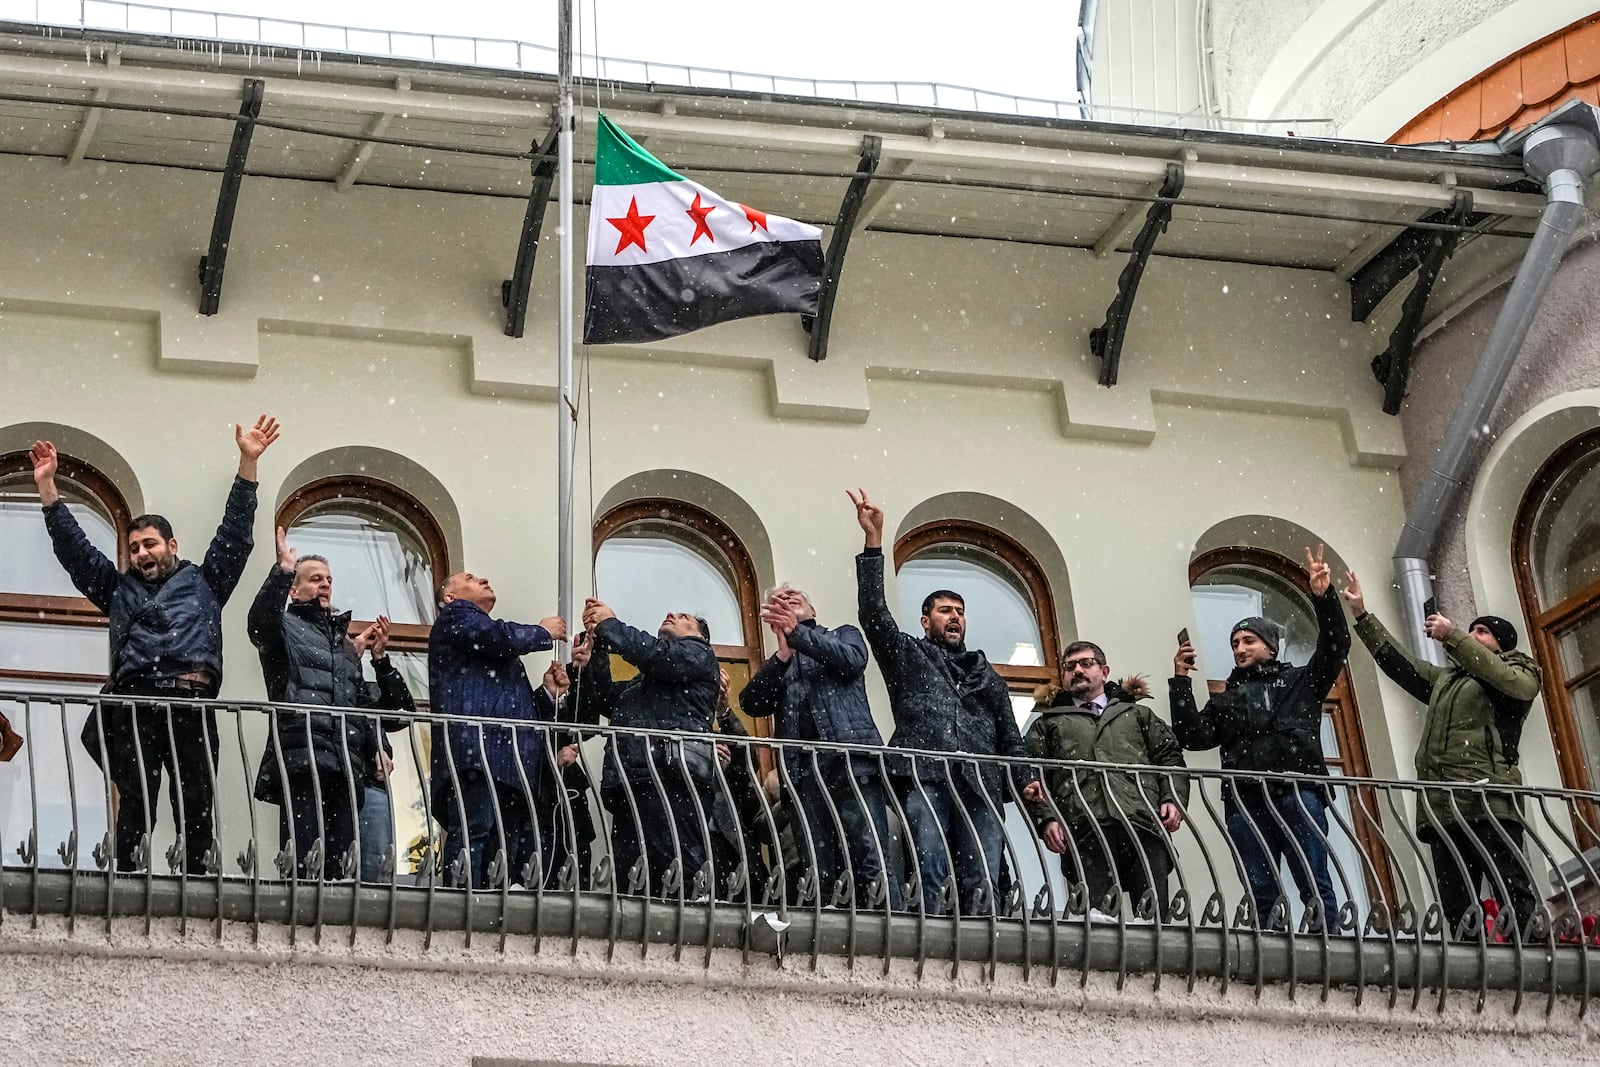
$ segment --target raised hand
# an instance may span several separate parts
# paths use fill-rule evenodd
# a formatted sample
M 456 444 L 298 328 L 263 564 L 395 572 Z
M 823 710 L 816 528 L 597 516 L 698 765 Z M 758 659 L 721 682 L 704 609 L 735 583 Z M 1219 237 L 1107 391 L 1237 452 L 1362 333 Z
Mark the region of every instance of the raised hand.
M 261 415 L 249 430 L 236 423 L 236 443 L 240 453 L 239 476 L 248 481 L 257 481 L 257 462 L 260 456 L 280 435 L 278 422 L 270 416 Z
M 369 624 L 358 633 L 350 639 L 358 658 L 365 654 L 375 639 L 376 635 L 377 624 L 375 622 Z
M 1310 590 L 1314 596 L 1323 596 L 1331 586 L 1331 567 L 1324 562 L 1324 545 L 1319 542 L 1314 558 L 1309 546 L 1305 550 Z
M 277 564 L 280 569 L 286 573 L 293 574 L 296 570 L 298 559 L 297 550 L 289 547 L 286 541 L 286 529 L 280 526 L 276 528 L 276 542 Z
M 602 622 L 616 617 L 614 611 L 603 602 L 595 598 L 586 598 L 582 619 L 585 629 L 592 631 Z
M 554 640 L 566 640 L 568 633 L 566 620 L 559 616 L 552 616 L 540 620 L 539 625 L 547 631 Z
M 857 519 L 865 534 L 865 546 L 869 548 L 881 548 L 884 525 L 884 514 L 882 509 L 871 503 L 865 490 L 859 489 L 853 491 L 846 489 L 847 494 L 856 508 Z
M 719 711 L 728 707 L 728 694 L 730 686 L 730 676 L 724 667 L 719 672 L 717 707 Z
M 1190 641 L 1185 641 L 1180 644 L 1173 661 L 1175 676 L 1180 677 L 1185 677 L 1196 668 L 1196 650 Z
M 571 650 L 571 662 L 574 667 L 580 669 L 586 667 L 590 660 L 593 652 L 593 644 L 587 631 L 580 630 L 574 638 Z
M 1428 637 L 1441 642 L 1451 634 L 1455 628 L 1454 622 L 1441 614 L 1436 613 L 1427 617 L 1424 623 L 1424 629 Z
M 799 625 L 800 619 L 794 608 L 782 599 L 775 597 L 770 599 L 761 606 L 759 614 L 761 621 L 767 623 L 778 637 L 785 638 Z
M 558 661 L 553 660 L 549 665 L 543 675 L 543 686 L 557 701 L 566 694 L 570 686 L 570 681 L 564 666 Z
M 29 452 L 29 456 L 33 470 L 33 477 L 39 492 L 42 505 L 49 506 L 60 498 L 55 483 L 59 463 L 57 451 L 54 445 L 47 441 L 36 441 Z
M 1354 571 L 1346 571 L 1346 586 L 1342 591 L 1342 596 L 1349 606 L 1352 613 L 1358 618 L 1366 613 L 1366 609 L 1362 590 L 1358 578 Z
M 387 643 L 389 639 L 390 621 L 387 617 L 380 614 L 376 620 L 369 628 L 372 633 L 368 648 L 373 660 L 383 659 L 386 655 Z

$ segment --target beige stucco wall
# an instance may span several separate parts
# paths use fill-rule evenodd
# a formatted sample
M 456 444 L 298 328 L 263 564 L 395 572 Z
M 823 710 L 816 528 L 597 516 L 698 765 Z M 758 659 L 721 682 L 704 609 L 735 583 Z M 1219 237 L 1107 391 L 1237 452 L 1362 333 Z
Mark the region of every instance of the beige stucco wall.
M 1432 995 L 1414 1012 L 1407 993 L 1393 1010 L 1371 993 L 1361 1007 L 1347 991 L 1302 987 L 1294 1000 L 1270 986 L 1257 1001 L 1251 989 L 1199 983 L 1192 993 L 1170 975 L 1155 992 L 1148 977 L 1132 976 L 1120 992 L 1109 975 L 1091 975 L 1086 988 L 1065 970 L 1054 987 L 1041 969 L 1029 980 L 1004 967 L 989 981 L 970 963 L 956 980 L 934 963 L 920 982 L 904 960 L 886 978 L 871 960 L 850 971 L 841 960 L 790 956 L 781 966 L 759 954 L 746 966 L 733 953 L 717 953 L 706 967 L 693 951 L 676 963 L 656 945 L 646 960 L 626 945 L 607 963 L 603 945 L 547 939 L 542 954 L 515 937 L 501 955 L 488 937 L 469 950 L 445 934 L 423 953 L 418 936 L 403 932 L 387 947 L 369 930 L 349 949 L 342 930 L 328 929 L 320 947 L 305 938 L 291 951 L 281 930 L 265 930 L 260 945 L 249 945 L 247 929 L 228 928 L 220 948 L 206 929 L 181 939 L 170 924 L 159 923 L 148 940 L 130 925 L 107 935 L 86 923 L 70 936 L 56 919 L 34 931 L 10 920 L 0 930 L 0 1001 L 7 1010 L 6 1063 L 16 1065 L 130 1063 L 375 1063 L 465 1065 L 474 1057 L 502 1057 L 546 1063 L 689 1064 L 854 1064 L 1238 1063 L 1369 1064 L 1474 1062 L 1482 1065 L 1577 1062 L 1592 1056 L 1593 1028 L 1565 1001 L 1548 1020 L 1531 1000 L 1513 1016 L 1508 994 L 1492 994 L 1478 1013 L 1473 992 L 1456 991 L 1441 1012 Z
M 1382 415 L 1366 361 L 1383 344 L 1370 326 L 1349 322 L 1346 288 L 1327 274 L 1157 257 L 1143 281 L 1117 388 L 1099 388 L 1086 334 L 1101 321 L 1121 264 L 1079 250 L 864 233 L 851 246 L 826 363 L 810 363 L 794 318 L 743 321 L 647 348 L 590 351 L 578 473 L 580 514 L 628 495 L 625 486 L 682 484 L 652 471 L 692 471 L 752 547 L 762 583 L 786 579 L 811 591 L 826 622 L 853 615 L 853 558 L 861 539 L 842 488 L 868 486 L 902 532 L 956 495 L 971 516 L 1012 530 L 1055 570 L 1063 633 L 1100 641 L 1120 673 L 1169 674 L 1173 632 L 1192 622 L 1185 567 L 1219 532 L 1294 555 L 1306 541 L 1325 541 L 1338 566 L 1382 574 L 1402 512 L 1396 467 L 1406 458 L 1398 421 Z M 299 484 L 329 470 L 363 469 L 395 480 L 437 508 L 458 564 L 494 579 L 505 616 L 532 620 L 555 610 L 554 258 L 540 256 L 526 340 L 500 334 L 499 282 L 509 271 L 522 206 L 518 202 L 251 178 L 244 182 L 219 316 L 196 315 L 195 263 L 209 233 L 216 177 L 180 171 L 9 158 L 0 162 L 12 254 L 0 263 L 1 451 L 21 446 L 41 431 L 85 442 L 109 473 L 126 470 L 130 494 L 173 518 L 181 543 L 195 552 L 213 528 L 235 459 L 230 424 L 268 410 L 284 420 L 285 436 L 265 457 L 251 576 L 226 613 L 226 697 L 260 697 L 261 679 L 242 627 L 250 590 L 270 564 L 272 508 Z M 1375 773 L 1409 775 L 1418 712 L 1358 655 L 1351 663 Z M 223 769 L 224 809 L 244 810 L 246 774 L 231 754 Z M 238 854 L 242 825 L 225 821 L 225 857 Z M 889 726 L 881 682 L 871 673 L 877 715 Z M 1388 591 L 1376 590 L 1375 605 L 1394 615 Z

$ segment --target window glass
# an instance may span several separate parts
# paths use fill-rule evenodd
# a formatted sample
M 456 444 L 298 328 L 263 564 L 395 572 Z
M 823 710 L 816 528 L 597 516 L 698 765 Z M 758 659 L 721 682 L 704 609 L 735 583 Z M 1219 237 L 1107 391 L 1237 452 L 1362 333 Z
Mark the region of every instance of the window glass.
M 1531 549 L 1534 575 L 1541 607 L 1554 606 L 1600 579 L 1600 447 L 1579 458 L 1559 479 L 1540 505 L 1534 522 Z
M 1011 567 L 992 554 L 967 545 L 938 545 L 905 562 L 899 569 L 894 592 L 893 612 L 903 631 L 921 634 L 921 605 L 928 594 L 938 589 L 949 589 L 961 595 L 966 603 L 967 648 L 982 649 L 993 663 L 1026 666 L 1044 666 L 1041 631 L 1027 586 Z
M 1198 653 L 1198 666 L 1206 678 L 1225 679 L 1232 672 L 1231 627 L 1245 618 L 1262 616 L 1278 626 L 1280 635 L 1279 659 L 1303 667 L 1316 648 L 1317 622 L 1307 598 L 1285 580 L 1265 570 L 1246 566 L 1216 568 L 1199 577 L 1192 588 L 1192 601 L 1196 622 L 1190 638 Z
M 102 627 L 36 623 L 0 622 L 0 670 L 36 672 L 43 674 L 69 674 L 104 675 L 107 670 L 109 647 L 107 631 Z M 10 687 L 10 679 L 0 679 L 0 688 Z
M 55 557 L 41 512 L 37 490 L 30 474 L 14 474 L 0 478 L 0 543 L 6 547 L 0 554 L 0 593 L 76 597 L 80 595 Z M 58 478 L 58 487 L 64 500 L 91 543 L 113 561 L 118 559 L 119 535 L 105 506 L 85 490 L 64 478 Z
M 327 557 L 333 578 L 333 603 L 338 610 L 350 610 L 356 619 L 371 619 L 383 614 L 396 624 L 429 624 L 433 619 L 435 578 L 426 545 L 411 524 L 384 506 L 352 499 L 340 499 L 311 506 L 295 520 L 286 540 L 302 557 L 313 554 Z
M 608 537 L 596 554 L 595 576 L 597 596 L 613 608 L 622 622 L 654 634 L 669 612 L 689 612 L 706 618 L 714 644 L 743 645 L 746 639 L 734 578 L 719 551 L 692 532 L 671 524 L 642 522 L 629 525 Z

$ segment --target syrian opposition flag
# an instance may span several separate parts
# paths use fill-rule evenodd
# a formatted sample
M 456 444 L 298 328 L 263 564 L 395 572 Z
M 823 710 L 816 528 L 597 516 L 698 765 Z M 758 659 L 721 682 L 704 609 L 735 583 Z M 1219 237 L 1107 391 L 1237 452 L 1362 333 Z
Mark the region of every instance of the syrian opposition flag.
M 588 241 L 584 343 L 647 343 L 722 322 L 769 313 L 815 314 L 823 269 L 820 229 L 733 202 L 669 170 L 602 114 L 599 119 Z

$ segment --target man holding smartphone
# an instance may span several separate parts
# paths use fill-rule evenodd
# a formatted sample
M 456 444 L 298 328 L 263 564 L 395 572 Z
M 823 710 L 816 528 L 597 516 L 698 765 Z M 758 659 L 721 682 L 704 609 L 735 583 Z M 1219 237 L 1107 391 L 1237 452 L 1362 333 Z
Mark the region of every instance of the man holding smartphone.
M 1184 630 L 1174 662 L 1175 673 L 1169 682 L 1173 730 L 1185 750 L 1219 748 L 1223 770 L 1327 777 L 1321 742 L 1323 704 L 1346 661 L 1350 646 L 1350 633 L 1319 544 L 1315 556 L 1306 548 L 1307 575 L 1319 633 L 1315 650 L 1305 667 L 1294 666 L 1278 659 L 1281 628 L 1260 616 L 1240 620 L 1229 635 L 1235 663 L 1223 690 L 1198 709 L 1188 674 L 1195 669 L 1195 651 Z M 1338 912 L 1328 867 L 1328 794 L 1325 786 L 1309 781 L 1251 779 L 1243 776 L 1230 779 L 1224 788 L 1227 831 L 1247 878 L 1259 926 L 1286 924 L 1286 916 L 1272 916 L 1280 894 L 1280 868 L 1285 859 L 1307 910 L 1306 929 L 1315 931 L 1331 925 Z

